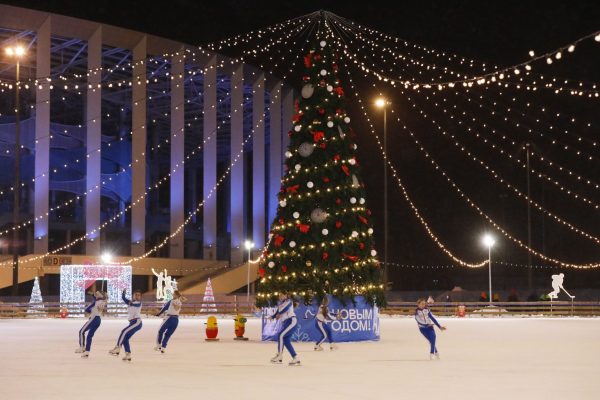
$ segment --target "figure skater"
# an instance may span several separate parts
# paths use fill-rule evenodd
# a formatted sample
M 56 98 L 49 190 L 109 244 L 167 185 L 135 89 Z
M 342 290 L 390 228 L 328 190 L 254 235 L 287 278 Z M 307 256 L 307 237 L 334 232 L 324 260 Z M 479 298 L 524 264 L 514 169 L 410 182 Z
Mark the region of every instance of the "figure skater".
M 138 331 L 142 328 L 141 311 L 141 291 L 138 290 L 134 292 L 132 300 L 126 299 L 126 290 L 124 289 L 122 293 L 122 299 L 128 306 L 128 315 L 129 325 L 123 329 L 118 339 L 117 344 L 109 353 L 112 355 L 118 356 L 120 352 L 120 348 L 122 345 L 125 349 L 125 355 L 123 358 L 124 361 L 131 361 L 131 351 L 129 343 L 130 338 Z
M 101 322 L 101 317 L 105 310 L 106 306 L 105 296 L 102 292 L 96 291 L 90 304 L 84 311 L 85 315 L 90 315 L 88 320 L 79 331 L 79 343 L 80 347 L 74 352 L 81 353 L 81 358 L 87 358 L 91 349 L 92 339 Z
M 282 322 L 282 326 L 278 336 L 278 352 L 271 360 L 272 363 L 281 363 L 282 361 L 283 348 L 285 347 L 291 355 L 292 359 L 289 363 L 290 366 L 300 365 L 300 361 L 297 357 L 297 354 L 292 345 L 291 341 L 291 337 L 293 330 L 297 324 L 297 319 L 294 310 L 294 305 L 287 292 L 284 291 L 279 294 L 279 302 L 276 313 L 267 318 L 280 320 Z
M 436 347 L 436 334 L 434 328 L 434 323 L 441 331 L 446 330 L 445 327 L 440 325 L 427 306 L 426 300 L 420 298 L 417 302 L 417 307 L 415 311 L 415 319 L 419 327 L 420 331 L 430 343 L 430 359 L 439 359 L 439 354 Z
M 319 331 L 323 337 L 315 343 L 314 351 L 322 351 L 323 349 L 321 346 L 323 342 L 328 341 L 330 345 L 330 350 L 334 350 L 338 348 L 333 341 L 331 328 L 330 323 L 335 319 L 339 318 L 339 315 L 329 313 L 328 308 L 329 300 L 326 295 L 323 299 L 315 318 L 317 327 Z
M 166 313 L 166 317 L 158 332 L 156 345 L 154 349 L 163 353 L 164 353 L 170 338 L 178 326 L 178 319 L 182 304 L 182 302 L 186 300 L 186 298 L 181 296 L 180 292 L 176 290 L 173 293 L 173 299 L 167 302 L 156 316 L 160 316 L 161 314 Z

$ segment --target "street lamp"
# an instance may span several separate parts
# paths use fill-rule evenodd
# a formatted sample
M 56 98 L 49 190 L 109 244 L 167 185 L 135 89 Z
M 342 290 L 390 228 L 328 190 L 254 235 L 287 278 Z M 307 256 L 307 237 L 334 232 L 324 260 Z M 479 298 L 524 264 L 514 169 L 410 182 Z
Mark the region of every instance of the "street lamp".
M 489 300 L 490 306 L 492 303 L 492 288 L 491 267 L 491 249 L 495 243 L 495 238 L 490 234 L 485 234 L 482 240 L 483 244 L 488 248 L 488 255 L 489 277 Z
M 247 276 L 247 303 L 249 306 L 250 302 L 249 298 L 250 296 L 250 271 L 251 251 L 254 247 L 254 243 L 250 240 L 246 240 L 244 244 L 246 249 L 248 250 L 248 255 Z
M 108 264 L 111 263 L 113 257 L 111 253 L 107 252 L 106 252 L 101 255 L 101 259 L 104 264 Z
M 16 60 L 15 106 L 15 163 L 14 182 L 13 229 L 13 277 L 12 296 L 18 296 L 18 271 L 19 267 L 18 262 L 19 236 L 17 227 L 19 223 L 20 201 L 20 115 L 19 111 L 20 99 L 20 60 L 25 56 L 26 52 L 25 48 L 19 45 L 5 47 L 5 52 L 7 56 Z
M 388 182 L 387 175 L 387 123 L 386 106 L 391 104 L 388 100 L 382 97 L 378 97 L 374 103 L 377 108 L 383 109 L 383 134 L 384 166 L 383 176 L 384 196 L 383 194 L 384 202 L 384 251 L 383 260 L 384 270 L 383 268 L 385 290 L 387 290 L 388 280 L 388 191 L 387 186 Z

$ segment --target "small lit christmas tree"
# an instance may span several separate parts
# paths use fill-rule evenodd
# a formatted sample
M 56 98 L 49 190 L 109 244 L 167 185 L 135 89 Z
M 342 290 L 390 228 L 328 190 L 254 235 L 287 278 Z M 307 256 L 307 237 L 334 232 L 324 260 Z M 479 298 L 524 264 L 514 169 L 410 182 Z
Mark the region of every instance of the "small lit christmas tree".
M 374 248 L 371 212 L 367 206 L 364 185 L 360 178 L 360 169 L 349 116 L 346 112 L 343 87 L 338 76 L 339 64 L 329 41 L 322 40 L 303 58 L 306 70 L 301 91 L 302 98 L 296 102 L 289 147 L 286 153 L 286 171 L 278 198 L 279 206 L 270 230 L 270 240 L 259 265 L 259 279 L 256 302 L 258 306 L 272 305 L 276 300 L 278 291 L 286 290 L 308 302 L 315 298 L 319 300 L 327 294 L 343 299 L 361 295 L 371 304 L 384 305 L 385 301 L 380 266 Z
M 205 289 L 205 293 L 203 299 L 203 301 L 200 312 L 217 312 L 216 304 L 214 303 L 215 299 L 213 293 L 212 284 L 210 278 L 208 278 L 207 284 Z
M 42 297 L 38 277 L 36 276 L 34 280 L 34 283 L 29 303 L 28 313 L 42 313 L 45 308 Z

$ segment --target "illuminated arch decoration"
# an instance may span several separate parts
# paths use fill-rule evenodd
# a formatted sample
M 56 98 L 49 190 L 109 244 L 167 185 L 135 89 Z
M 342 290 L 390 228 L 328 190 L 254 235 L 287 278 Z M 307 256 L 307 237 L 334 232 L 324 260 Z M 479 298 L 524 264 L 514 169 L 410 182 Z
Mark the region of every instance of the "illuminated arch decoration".
M 60 268 L 60 300 L 61 304 L 66 304 L 69 309 L 73 308 L 73 311 L 80 308 L 85 301 L 85 294 L 86 290 L 99 280 L 105 280 L 108 294 L 108 304 L 117 305 L 121 304 L 121 292 L 125 289 L 129 297 L 131 295 L 132 281 L 132 269 L 130 265 L 62 265 Z

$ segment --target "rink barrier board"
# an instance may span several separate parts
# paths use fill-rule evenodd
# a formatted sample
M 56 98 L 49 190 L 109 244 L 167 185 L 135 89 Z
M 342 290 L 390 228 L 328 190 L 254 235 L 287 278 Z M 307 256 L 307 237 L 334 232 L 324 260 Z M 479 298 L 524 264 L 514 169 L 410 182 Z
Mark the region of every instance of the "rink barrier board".
M 563 301 L 557 302 L 541 301 L 539 302 L 493 302 L 494 311 L 488 311 L 489 302 L 460 302 L 436 303 L 429 306 L 435 316 L 457 316 L 459 305 L 465 306 L 465 317 L 482 316 L 568 316 L 591 317 L 600 316 L 600 302 L 577 302 Z M 83 317 L 83 310 L 89 303 L 74 303 L 44 302 L 42 309 L 39 304 L 31 304 L 27 302 L 0 302 L 0 318 L 60 318 L 61 309 L 68 308 L 70 317 Z M 199 316 L 215 314 L 240 314 L 261 316 L 261 311 L 255 307 L 253 301 L 247 302 L 232 297 L 230 300 L 222 300 L 208 303 L 200 302 L 187 302 L 182 305 L 181 316 Z M 389 302 L 386 308 L 379 309 L 379 314 L 405 316 L 413 316 L 416 307 L 414 302 Z M 142 315 L 151 316 L 157 313 L 163 306 L 163 302 L 143 302 Z M 121 316 L 124 312 L 121 304 L 113 304 L 105 315 L 110 316 Z

